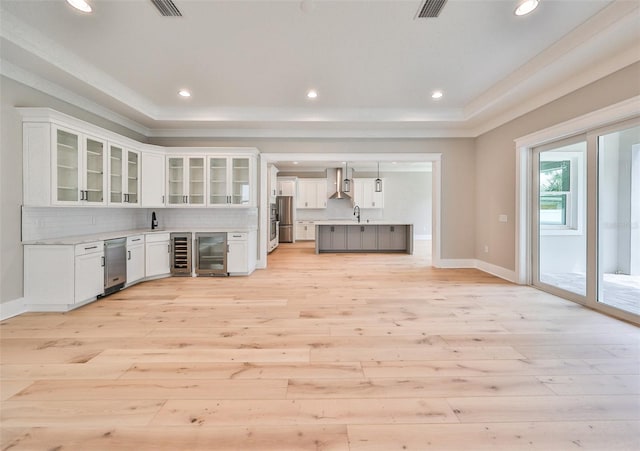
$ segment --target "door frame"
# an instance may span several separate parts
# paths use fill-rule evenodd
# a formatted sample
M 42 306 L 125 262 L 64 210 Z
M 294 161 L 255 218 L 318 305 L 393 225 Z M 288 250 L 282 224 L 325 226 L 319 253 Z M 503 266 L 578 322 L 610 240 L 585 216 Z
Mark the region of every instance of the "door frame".
M 268 240 L 265 240 L 265 233 L 260 231 L 268 231 L 269 195 L 267 188 L 268 171 L 267 164 L 282 161 L 306 161 L 329 162 L 336 161 L 363 162 L 378 161 L 382 163 L 387 162 L 432 162 L 432 250 L 431 265 L 439 268 L 441 264 L 441 233 L 442 153 L 432 152 L 434 153 L 382 153 L 378 154 L 358 153 L 343 154 L 339 153 L 327 153 L 323 154 L 311 153 L 261 153 L 259 160 L 260 167 L 259 186 L 259 210 L 258 255 L 257 268 L 265 268 L 267 263 L 267 254 Z

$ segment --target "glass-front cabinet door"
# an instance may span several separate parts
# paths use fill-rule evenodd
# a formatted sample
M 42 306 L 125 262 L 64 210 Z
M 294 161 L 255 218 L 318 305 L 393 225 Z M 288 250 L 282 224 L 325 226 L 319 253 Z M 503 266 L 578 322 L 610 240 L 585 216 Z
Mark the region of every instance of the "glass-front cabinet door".
M 109 148 L 109 204 L 134 205 L 139 205 L 140 177 L 139 152 L 124 149 L 118 146 L 110 145 Z
M 109 151 L 109 204 L 120 204 L 124 202 L 123 183 L 124 177 L 123 148 L 111 145 Z
M 187 203 L 191 205 L 205 205 L 205 157 L 189 157 L 189 177 L 188 186 Z
M 227 170 L 227 163 L 228 159 L 225 157 L 209 157 L 209 205 L 226 205 L 228 201 L 227 187 L 228 183 Z
M 186 174 L 183 157 L 169 157 L 167 167 L 168 183 L 168 187 L 167 191 L 168 195 L 168 205 L 181 205 L 185 203 L 185 176 Z
M 140 201 L 139 199 L 140 187 L 140 156 L 138 152 L 129 150 L 127 152 L 127 167 L 126 190 L 125 201 L 131 205 L 138 205 Z
M 247 157 L 233 157 L 231 160 L 231 175 L 230 204 L 237 205 L 248 206 L 251 202 L 250 178 L 251 174 L 250 159 Z
M 98 204 L 105 204 L 105 167 L 106 145 L 104 141 L 86 137 L 85 140 L 84 165 L 84 196 L 81 195 L 81 199 L 89 203 Z
M 79 165 L 80 161 L 80 136 L 76 134 L 59 128 L 55 130 L 55 143 L 56 147 L 55 156 L 55 171 L 54 175 L 55 203 L 77 203 L 80 199 L 80 169 Z
M 206 201 L 205 188 L 206 190 L 205 177 L 205 157 L 169 157 L 167 166 L 168 174 L 168 193 L 169 205 L 174 205 L 187 206 L 191 205 L 198 206 L 204 206 Z

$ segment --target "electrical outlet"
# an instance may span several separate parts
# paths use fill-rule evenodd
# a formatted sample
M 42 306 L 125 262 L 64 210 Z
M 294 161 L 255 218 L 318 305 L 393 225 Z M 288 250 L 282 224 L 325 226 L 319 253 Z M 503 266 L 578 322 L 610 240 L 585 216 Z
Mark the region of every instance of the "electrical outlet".
M 498 218 L 499 222 L 506 223 L 508 222 L 508 218 L 506 214 L 500 214 Z
M 484 253 L 488 253 L 489 251 L 489 247 L 488 245 L 484 245 Z

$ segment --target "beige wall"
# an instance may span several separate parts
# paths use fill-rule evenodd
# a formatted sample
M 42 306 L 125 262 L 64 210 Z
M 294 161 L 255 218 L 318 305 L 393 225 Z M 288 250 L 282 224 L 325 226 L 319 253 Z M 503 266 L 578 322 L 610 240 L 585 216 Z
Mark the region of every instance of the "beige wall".
M 475 256 L 481 260 L 511 270 L 515 270 L 515 143 L 515 139 L 627 99 L 640 94 L 640 62 L 630 66 L 546 105 L 478 137 L 476 141 L 476 178 L 478 182 L 476 187 Z M 507 214 L 508 224 L 498 222 L 499 214 Z M 484 245 L 489 246 L 489 253 L 484 252 Z
M 146 140 L 143 136 L 43 93 L 4 77 L 0 77 L 0 203 L 0 303 L 23 297 L 23 252 L 21 242 L 22 166 L 22 120 L 15 107 L 48 107 L 138 140 Z

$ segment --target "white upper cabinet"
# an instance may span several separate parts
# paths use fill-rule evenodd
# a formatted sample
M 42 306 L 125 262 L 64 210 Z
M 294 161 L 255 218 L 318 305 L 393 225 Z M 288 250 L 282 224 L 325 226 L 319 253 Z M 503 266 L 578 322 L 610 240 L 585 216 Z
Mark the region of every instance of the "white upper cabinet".
M 257 184 L 256 170 L 258 150 L 254 148 L 166 148 L 142 143 L 47 108 L 18 108 L 23 117 L 23 202 L 25 206 L 53 206 L 106 205 L 113 207 L 137 207 L 152 208 L 169 206 L 174 207 L 257 207 Z
M 268 168 L 269 172 L 268 187 L 269 193 L 269 197 L 270 203 L 275 203 L 277 199 L 278 193 L 278 180 L 277 176 L 278 172 L 278 168 L 270 164 Z
M 165 157 L 162 153 L 146 152 L 142 152 L 141 158 L 142 166 L 142 170 L 141 197 L 142 207 L 148 208 L 153 207 L 165 207 L 165 191 L 166 187 L 165 182 Z
M 327 207 L 328 192 L 327 189 L 327 179 L 310 179 L 298 178 L 297 189 L 296 207 L 300 209 L 321 209 Z
M 170 206 L 205 206 L 205 156 L 171 156 L 167 158 L 167 191 L 168 195 L 167 204 Z
M 384 197 L 383 192 L 375 192 L 375 179 L 371 178 L 355 178 L 353 181 L 353 204 L 358 206 L 363 209 L 380 209 L 384 207 Z
M 140 206 L 141 172 L 141 160 L 139 152 L 126 149 L 122 146 L 111 144 L 109 146 L 109 205 L 130 206 Z
M 55 149 L 52 153 L 52 203 L 59 205 L 105 205 L 106 179 L 106 141 L 58 127 L 53 127 L 52 132 Z
M 288 177 L 286 178 L 282 177 L 277 179 L 277 196 L 291 196 L 295 197 L 297 189 L 297 177 Z
M 208 205 L 216 207 L 252 207 L 256 205 L 256 184 L 254 172 L 255 162 L 255 157 L 251 156 L 242 156 L 208 155 Z

